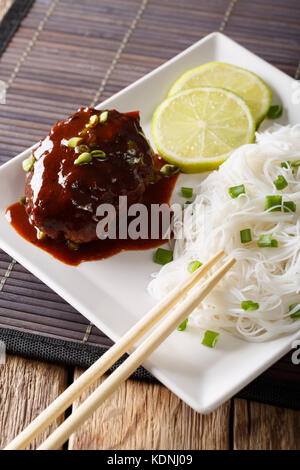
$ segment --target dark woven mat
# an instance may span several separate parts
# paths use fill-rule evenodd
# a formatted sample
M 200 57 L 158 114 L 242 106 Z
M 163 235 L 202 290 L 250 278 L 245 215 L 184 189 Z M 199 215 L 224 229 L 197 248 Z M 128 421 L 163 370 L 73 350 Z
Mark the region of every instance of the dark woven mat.
M 222 30 L 228 35 L 290 75 L 295 77 L 300 57 L 300 5 L 298 0 L 239 0 L 235 1 L 223 0 L 121 0 L 36 0 L 18 28 L 18 22 L 24 15 L 32 2 L 17 0 L 0 25 L 0 51 L 5 49 L 0 60 L 0 78 L 8 83 L 7 104 L 0 106 L 0 163 L 5 162 L 44 136 L 55 121 L 72 113 L 80 106 L 102 101 L 148 72 L 212 31 Z M 55 293 L 5 253 L 0 251 L 0 338 L 6 342 L 8 352 L 38 359 L 83 367 L 88 367 L 111 345 L 111 341 Z M 293 365 L 289 354 L 242 391 L 238 396 L 300 410 L 300 381 L 299 366 Z M 145 381 L 154 379 L 141 367 L 134 376 Z M 9 36 L 3 31 L 12 31 L 14 35 L 8 44 Z

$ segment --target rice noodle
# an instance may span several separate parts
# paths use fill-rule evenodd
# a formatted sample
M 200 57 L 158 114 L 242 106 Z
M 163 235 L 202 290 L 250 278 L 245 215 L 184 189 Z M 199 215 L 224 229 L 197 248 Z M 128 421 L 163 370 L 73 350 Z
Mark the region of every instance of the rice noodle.
M 193 260 L 206 261 L 219 250 L 224 248 L 227 254 L 236 258 L 237 262 L 213 291 L 191 315 L 190 322 L 200 327 L 228 331 L 249 341 L 263 341 L 296 331 L 300 328 L 300 319 L 290 318 L 289 306 L 300 301 L 300 167 L 293 168 L 282 168 L 281 162 L 300 160 L 300 125 L 282 127 L 278 125 L 261 134 L 257 134 L 257 143 L 246 145 L 237 149 L 219 169 L 211 173 L 196 189 L 197 196 L 193 204 L 189 205 L 184 211 L 183 222 L 175 221 L 175 233 L 183 229 L 183 238 L 175 240 L 174 253 L 174 261 L 164 266 L 149 284 L 149 292 L 157 299 L 161 298 L 184 279 L 188 275 L 187 266 Z M 273 212 L 264 210 L 266 196 L 281 194 L 283 201 L 294 201 L 296 205 L 296 212 Z M 272 237 L 278 241 L 278 248 L 259 248 L 256 243 L 261 234 L 272 233 Z M 233 200 L 228 193 L 229 187 L 240 185 L 245 184 L 246 193 Z M 251 300 L 259 303 L 260 309 L 253 311 L 244 311 L 241 307 L 242 300 Z M 253 241 L 249 244 L 241 244 L 240 231 L 247 228 L 251 229 Z M 289 184 L 284 190 L 278 191 L 272 182 L 282 174 Z

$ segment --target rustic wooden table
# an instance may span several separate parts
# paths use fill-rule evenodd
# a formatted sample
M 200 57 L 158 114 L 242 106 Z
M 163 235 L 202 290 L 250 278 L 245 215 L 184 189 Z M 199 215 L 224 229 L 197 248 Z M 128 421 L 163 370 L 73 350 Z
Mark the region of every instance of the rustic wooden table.
M 210 415 L 201 415 L 195 412 L 163 386 L 143 383 L 128 380 L 70 439 L 66 447 L 71 450 L 86 449 L 153 449 L 157 450 L 172 449 L 194 450 L 207 449 L 300 449 L 300 412 L 237 399 L 230 400 Z M 0 365 L 0 447 L 2 448 L 56 397 L 66 388 L 67 384 L 80 375 L 81 371 L 8 355 L 6 365 Z M 41 438 L 30 447 L 35 449 Z M 59 424 L 55 423 L 52 429 Z
M 172 449 L 194 450 L 208 449 L 300 449 L 300 412 L 274 407 L 240 399 L 230 400 L 210 415 L 201 415 L 196 413 L 165 387 L 128 380 L 70 439 L 65 448 L 72 450 L 87 449 L 153 449 L 157 450 Z M 74 380 L 81 374 L 80 370 L 49 364 L 7 355 L 6 364 L 0 366 L 0 448 L 2 448 L 34 418 Z M 0 20 L 12 2 L 12 0 L 0 0 Z M 47 436 L 65 417 L 61 417 L 42 437 Z M 40 438 L 31 445 L 31 449 L 35 449 L 42 439 Z M 77 401 L 74 405 L 75 409 L 81 401 Z

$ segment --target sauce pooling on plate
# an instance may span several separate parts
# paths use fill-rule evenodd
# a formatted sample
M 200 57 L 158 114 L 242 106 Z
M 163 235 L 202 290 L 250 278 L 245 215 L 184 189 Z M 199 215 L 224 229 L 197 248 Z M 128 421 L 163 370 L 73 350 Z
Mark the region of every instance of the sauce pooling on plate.
M 65 263 L 75 265 L 83 261 L 102 259 L 124 250 L 132 250 L 153 248 L 163 243 L 163 239 L 110 239 L 100 240 L 97 236 L 96 229 L 99 219 L 96 214 L 97 208 L 102 204 L 111 204 L 115 209 L 117 219 L 120 211 L 119 202 L 121 196 L 127 196 L 127 207 L 137 203 L 143 203 L 149 209 L 148 226 L 148 233 L 151 234 L 150 204 L 168 203 L 176 180 L 176 176 L 165 178 L 160 171 L 165 162 L 158 156 L 154 154 L 140 126 L 138 112 L 122 113 L 115 111 L 99 111 L 92 108 L 82 108 L 76 113 L 67 119 L 56 124 L 24 163 L 23 167 L 27 173 L 24 204 L 17 203 L 7 208 L 7 216 L 11 224 L 21 236 Z

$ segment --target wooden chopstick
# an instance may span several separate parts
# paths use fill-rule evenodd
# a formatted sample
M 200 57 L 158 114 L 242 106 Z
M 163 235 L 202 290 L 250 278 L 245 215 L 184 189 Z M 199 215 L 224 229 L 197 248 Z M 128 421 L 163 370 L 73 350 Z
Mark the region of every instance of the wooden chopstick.
M 224 254 L 223 249 L 200 268 L 192 275 L 187 277 L 182 284 L 174 289 L 160 302 L 143 317 L 116 343 L 100 358 L 88 369 L 51 404 L 4 449 L 11 450 L 23 449 L 39 434 L 53 422 L 59 415 L 65 411 L 78 396 L 102 375 L 139 339 L 150 329 L 201 279 L 221 258 Z
M 236 260 L 232 257 L 209 279 L 202 285 L 198 287 L 180 304 L 176 307 L 172 313 L 164 319 L 161 323 L 129 357 L 90 395 L 82 405 L 59 426 L 45 441 L 37 450 L 53 450 L 59 448 L 78 427 L 113 393 L 137 368 L 176 328 L 200 303 L 216 285 L 219 281 L 233 265 Z

